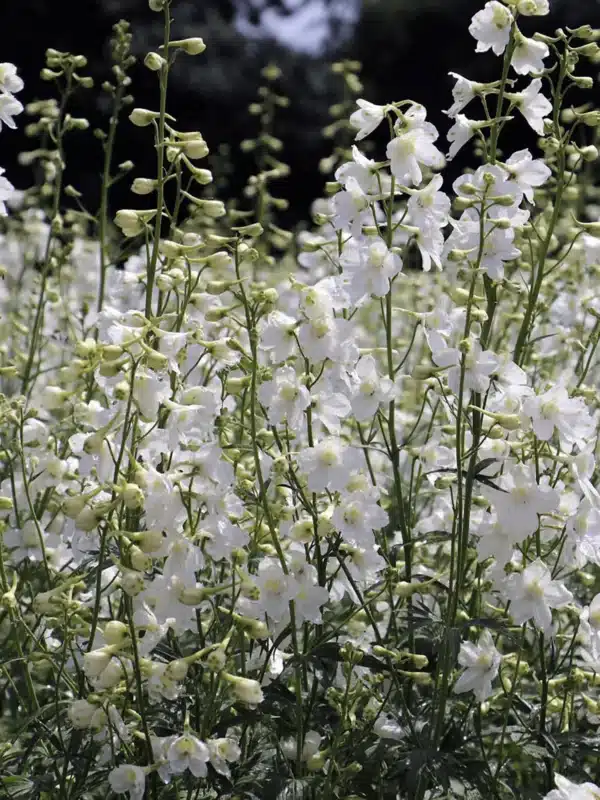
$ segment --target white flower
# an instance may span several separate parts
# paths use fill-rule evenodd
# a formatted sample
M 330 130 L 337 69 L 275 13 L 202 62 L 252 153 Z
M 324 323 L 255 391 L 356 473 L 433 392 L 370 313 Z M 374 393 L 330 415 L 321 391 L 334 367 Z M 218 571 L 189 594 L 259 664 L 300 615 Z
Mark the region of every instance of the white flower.
M 361 140 L 374 131 L 383 120 L 386 112 L 386 107 L 374 104 L 362 99 L 358 99 L 357 102 L 359 109 L 351 114 L 350 118 L 350 122 L 353 127 L 358 129 L 356 136 L 356 140 Z
M 439 135 L 437 129 L 432 124 L 425 121 L 426 111 L 422 106 L 414 105 L 406 112 L 401 122 L 396 123 L 396 131 L 398 135 L 387 144 L 386 154 L 390 161 L 391 172 L 399 183 L 419 185 L 422 180 L 421 164 L 437 170 L 444 166 L 445 160 L 443 155 L 434 144 Z
M 189 769 L 193 776 L 197 778 L 206 776 L 207 772 L 207 764 L 210 758 L 210 753 L 206 744 L 190 733 L 187 733 L 173 740 L 167 751 L 166 756 L 168 760 L 170 771 L 174 774 L 180 774 Z
M 531 418 L 533 430 L 539 440 L 547 441 L 552 437 L 555 427 L 562 441 L 570 446 L 577 444 L 583 448 L 594 431 L 594 422 L 587 409 L 585 402 L 582 398 L 570 398 L 564 385 L 556 385 L 540 395 L 527 397 L 523 403 L 523 413 Z
M 380 239 L 367 239 L 364 243 L 354 240 L 345 247 L 341 260 L 343 271 L 344 283 L 352 304 L 358 304 L 370 295 L 377 297 L 384 297 L 389 290 L 390 280 L 402 270 L 402 261 L 399 255 L 388 249 L 385 243 Z
M 473 16 L 469 29 L 470 34 L 477 40 L 476 52 L 485 52 L 491 49 L 497 55 L 502 55 L 509 41 L 513 17 L 508 8 L 495 0 L 491 0 L 491 2 L 487 2 L 484 8 Z
M 551 513 L 558 508 L 560 497 L 556 489 L 540 486 L 535 480 L 535 476 L 524 468 L 514 468 L 503 475 L 502 482 L 504 491 L 488 486 L 482 487 L 482 492 L 488 500 L 492 503 L 497 514 L 500 525 L 514 537 L 514 541 L 520 541 L 537 530 L 539 523 L 538 515 Z
M 352 176 L 348 176 L 345 182 L 345 189 L 335 194 L 332 200 L 334 212 L 333 219 L 333 224 L 336 230 L 349 230 L 355 238 L 361 235 L 363 225 L 368 223 L 371 219 L 369 203 L 370 199 L 364 193 L 358 181 Z
M 141 767 L 129 764 L 124 764 L 110 771 L 108 779 L 111 789 L 118 794 L 129 793 L 129 800 L 142 800 L 145 789 L 145 772 Z
M 298 325 L 297 319 L 282 312 L 277 310 L 270 313 L 264 320 L 261 332 L 260 342 L 261 348 L 268 350 L 272 361 L 278 363 L 286 360 L 291 353 L 296 343 L 295 338 L 295 331 Z
M 0 167 L 0 216 L 5 216 L 7 213 L 5 201 L 10 199 L 14 192 L 14 186 L 9 182 L 7 178 L 3 177 L 4 169 Z
M 454 102 L 452 106 L 445 112 L 449 117 L 454 117 L 464 109 L 471 101 L 483 88 L 483 84 L 474 82 L 454 72 L 450 72 L 449 75 L 457 80 L 452 90 Z
M 563 583 L 553 580 L 549 568 L 538 558 L 521 573 L 509 575 L 505 582 L 505 596 L 511 602 L 510 611 L 512 618 L 517 625 L 521 625 L 529 620 L 533 620 L 540 630 L 547 634 L 551 633 L 552 627 L 552 618 L 551 609 L 560 608 L 568 604 L 573 600 L 573 596 Z
M 391 399 L 392 383 L 389 378 L 380 376 L 377 370 L 375 359 L 370 354 L 360 359 L 352 376 L 352 383 L 353 389 L 351 399 L 352 411 L 356 420 L 360 422 L 372 419 L 380 404 Z
M 350 543 L 362 547 L 372 547 L 374 543 L 373 532 L 382 528 L 388 524 L 388 514 L 377 502 L 377 497 L 358 491 L 345 496 L 340 505 L 335 508 L 331 521 L 334 528 L 339 531 L 345 540 Z
M 461 643 L 458 661 L 465 669 L 454 685 L 454 692 L 459 693 L 473 691 L 476 698 L 481 702 L 487 699 L 492 693 L 492 682 L 498 674 L 502 656 L 495 646 L 490 631 L 485 629 L 476 645 L 470 642 Z
M 8 94 L 12 94 L 20 92 L 24 86 L 23 80 L 17 75 L 17 67 L 11 63 L 3 62 L 0 65 L 0 92 Z
M 70 720 L 74 728 L 82 730 L 92 728 L 98 730 L 103 727 L 107 719 L 105 711 L 100 707 L 91 703 L 84 699 L 72 701 L 67 712 Z
M 143 417 L 149 421 L 155 420 L 157 415 L 159 406 L 171 396 L 171 388 L 169 382 L 163 379 L 152 371 L 139 367 L 134 376 L 132 395 Z
M 0 131 L 2 128 L 2 123 L 12 129 L 16 129 L 16 124 L 13 119 L 13 117 L 21 113 L 24 108 L 21 102 L 9 94 L 0 94 Z
M 256 580 L 256 585 L 260 592 L 258 603 L 261 615 L 266 615 L 277 621 L 289 615 L 289 602 L 295 599 L 299 591 L 299 585 L 293 575 L 285 573 L 280 563 L 273 559 L 263 559 L 259 565 L 259 570 Z
M 313 492 L 319 492 L 328 489 L 332 491 L 341 491 L 347 483 L 351 469 L 351 451 L 339 438 L 330 437 L 320 441 L 316 446 L 307 448 L 298 453 L 297 460 L 301 470 L 307 475 L 308 489 Z
M 556 788 L 547 794 L 542 800 L 598 800 L 600 797 L 600 788 L 595 784 L 588 782 L 581 784 L 576 784 L 556 772 L 554 777 Z M 521 0 L 527 2 L 534 2 L 534 0 Z
M 379 195 L 384 187 L 380 187 L 380 183 L 377 176 L 376 163 L 375 161 L 364 156 L 358 148 L 354 144 L 352 147 L 352 154 L 353 160 L 345 163 L 338 168 L 335 173 L 335 179 L 345 188 L 352 177 L 365 195 Z
M 263 383 L 259 389 L 259 399 L 268 411 L 269 422 L 273 425 L 277 425 L 286 420 L 290 428 L 295 429 L 300 425 L 304 411 L 310 403 L 310 394 L 306 386 L 302 385 L 294 367 L 285 366 L 276 371 L 273 380 Z
M 314 624 L 322 624 L 321 608 L 329 601 L 330 597 L 329 592 L 325 587 L 319 586 L 316 580 L 316 569 L 307 564 L 307 567 L 302 575 L 297 576 L 297 593 L 294 599 L 294 603 L 297 621 L 299 624 L 303 622 L 311 622 Z
M 534 131 L 542 136 L 544 132 L 544 121 L 552 111 L 552 105 L 548 99 L 541 93 L 542 81 L 539 77 L 531 81 L 531 83 L 527 89 L 520 93 L 509 95 L 510 99 L 514 101 L 517 107 Z
M 379 714 L 373 725 L 373 733 L 380 738 L 395 741 L 401 741 L 406 735 L 406 731 L 396 722 L 390 717 L 383 714 Z
M 490 382 L 490 376 L 495 370 L 498 364 L 498 357 L 491 351 L 483 351 L 480 344 L 477 340 L 471 339 L 464 360 L 464 374 L 462 386 L 462 391 L 486 392 Z M 430 335 L 429 340 L 432 351 L 432 358 L 435 364 L 440 367 L 451 367 L 448 371 L 448 386 L 457 395 L 461 389 L 462 361 L 460 351 L 456 348 L 446 347 L 442 337 Z
M 419 189 L 410 189 L 409 194 L 408 207 L 411 225 L 421 228 L 433 225 L 441 228 L 447 224 L 451 206 L 450 197 L 440 190 L 443 184 L 443 177 L 435 174 L 428 184 Z
M 533 189 L 543 185 L 549 178 L 552 174 L 550 168 L 546 165 L 542 159 L 534 159 L 529 150 L 525 149 L 514 153 L 504 164 L 512 179 L 520 188 L 528 201 L 533 204 L 534 195 Z
M 455 117 L 455 121 L 453 125 L 449 130 L 447 134 L 447 138 L 451 145 L 447 158 L 451 161 L 462 148 L 475 134 L 479 126 L 478 122 L 470 120 L 464 115 L 459 113 Z
M 524 36 L 518 31 L 515 38 L 515 48 L 511 63 L 516 73 L 522 75 L 543 72 L 544 68 L 543 60 L 549 56 L 549 49 L 546 44 Z
M 232 738 L 209 739 L 206 743 L 209 749 L 211 765 L 218 773 L 230 778 L 231 772 L 227 762 L 234 762 L 238 761 L 241 755 L 241 750 L 236 740 Z

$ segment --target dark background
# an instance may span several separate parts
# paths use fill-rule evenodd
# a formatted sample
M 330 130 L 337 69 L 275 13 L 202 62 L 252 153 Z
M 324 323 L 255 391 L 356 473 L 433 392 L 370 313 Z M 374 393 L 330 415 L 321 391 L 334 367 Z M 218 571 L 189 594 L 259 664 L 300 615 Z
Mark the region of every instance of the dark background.
M 287 48 L 266 33 L 261 22 L 266 9 L 289 12 L 285 0 L 174 0 L 172 10 L 174 19 L 173 38 L 202 35 L 208 48 L 198 57 L 179 56 L 169 88 L 168 108 L 181 130 L 200 130 L 213 152 L 229 147 L 231 170 L 220 196 L 239 195 L 253 166 L 239 150 L 239 141 L 256 133 L 257 120 L 246 112 L 261 82 L 260 69 L 275 61 L 283 72 L 278 88 L 291 99 L 289 108 L 278 112 L 275 133 L 286 142 L 282 158 L 291 168 L 291 177 L 278 185 L 278 193 L 291 202 L 281 221 L 288 226 L 307 218 L 311 201 L 323 192 L 324 176 L 318 172 L 319 159 L 331 153 L 331 143 L 323 140 L 321 129 L 331 121 L 327 109 L 342 98 L 343 81 L 330 71 L 330 62 L 348 57 L 362 61 L 363 98 L 382 103 L 409 98 L 427 105 L 432 120 L 444 135 L 449 122 L 440 112 L 451 104 L 452 70 L 478 81 L 498 79 L 502 61 L 491 55 L 476 55 L 468 27 L 472 15 L 484 5 L 480 0 L 324 0 L 328 32 L 323 50 L 309 53 Z M 136 107 L 158 108 L 157 77 L 142 65 L 143 55 L 162 41 L 162 14 L 150 12 L 146 0 L 0 0 L 0 61 L 15 62 L 26 85 L 19 98 L 23 103 L 50 96 L 55 89 L 39 77 L 47 47 L 87 55 L 90 64 L 82 72 L 95 78 L 96 88 L 78 93 L 71 106 L 71 114 L 89 118 L 90 131 L 69 135 L 67 182 L 76 186 L 91 212 L 97 209 L 102 150 L 91 129 L 108 126 L 107 99 L 98 88 L 110 75 L 110 40 L 112 25 L 123 17 L 131 22 L 134 35 L 133 52 L 140 59 L 130 72 Z M 523 32 L 553 32 L 557 26 L 600 25 L 600 4 L 595 0 L 551 0 L 552 14 L 544 18 L 523 19 Z M 132 176 L 154 177 L 155 165 L 150 130 L 136 128 L 124 117 L 116 145 L 115 164 L 130 158 L 136 163 Z M 24 189 L 32 180 L 31 170 L 17 164 L 17 154 L 38 145 L 24 136 L 25 117 L 20 116 L 17 131 L 1 130 L 0 162 L 15 185 Z M 536 142 L 525 125 L 516 121 L 503 145 L 510 151 Z M 127 179 L 112 190 L 112 209 L 139 205 Z M 596 77 L 600 68 L 582 65 L 576 70 Z M 249 37 L 240 32 L 239 18 L 244 18 Z M 302 0 L 286 0 L 296 7 Z M 352 6 L 354 15 L 343 12 Z M 451 169 L 460 170 L 460 160 Z

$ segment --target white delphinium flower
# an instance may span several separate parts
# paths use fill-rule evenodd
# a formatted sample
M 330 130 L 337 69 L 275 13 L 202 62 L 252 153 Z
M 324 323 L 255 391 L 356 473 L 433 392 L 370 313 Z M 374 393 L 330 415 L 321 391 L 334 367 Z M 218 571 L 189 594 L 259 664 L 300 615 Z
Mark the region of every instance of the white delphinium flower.
M 229 778 L 231 775 L 231 771 L 229 767 L 229 763 L 235 763 L 241 756 L 241 749 L 237 741 L 233 738 L 220 738 L 216 739 L 211 739 L 206 742 L 209 750 L 210 758 L 210 763 L 213 768 L 219 774 Z
M 496 562 L 495 575 L 503 575 L 504 567 L 512 558 L 516 542 L 519 538 L 513 536 L 512 532 L 501 525 L 494 514 L 486 514 L 476 533 L 478 539 L 477 544 L 478 560 L 482 562 L 493 556 Z
M 395 741 L 402 741 L 406 736 L 406 730 L 397 722 L 390 717 L 384 714 L 379 714 L 373 725 L 373 733 L 381 739 L 385 739 Z
M 4 546 L 10 550 L 10 560 L 13 564 L 17 564 L 27 559 L 33 562 L 44 562 L 44 551 L 48 556 L 48 550 L 55 549 L 61 545 L 61 538 L 56 534 L 48 533 L 40 523 L 33 520 L 27 520 L 19 527 L 10 527 L 3 534 Z
M 298 453 L 296 457 L 301 471 L 305 473 L 307 477 L 308 488 L 313 492 L 319 492 L 328 489 L 332 491 L 340 491 L 345 488 L 353 466 L 352 459 L 354 452 L 337 437 L 329 437 L 320 441 L 316 446 L 307 448 Z
M 555 773 L 554 777 L 554 781 L 557 788 L 551 791 L 544 796 L 543 800 L 598 800 L 600 797 L 600 788 L 595 784 L 588 782 L 580 784 L 576 784 L 559 774 Z M 537 0 L 521 0 L 521 2 L 534 2 Z
M 544 132 L 544 122 L 552 110 L 552 105 L 548 99 L 541 93 L 542 85 L 542 80 L 536 77 L 531 83 L 523 92 L 512 94 L 507 94 L 507 98 L 513 101 L 518 109 L 535 132 L 542 136 Z
M 395 125 L 396 137 L 389 142 L 385 153 L 390 160 L 391 172 L 399 183 L 418 186 L 422 181 L 421 165 L 436 169 L 440 169 L 444 166 L 445 160 L 441 151 L 433 144 L 439 137 L 437 129 L 430 123 L 426 121 L 426 112 L 423 106 L 413 105 Z
M 390 286 L 390 280 L 402 270 L 402 261 L 399 255 L 388 248 L 380 238 L 372 240 L 367 239 L 361 242 L 354 240 L 345 246 L 341 259 L 341 264 L 343 271 L 344 285 L 353 304 L 357 305 L 370 296 L 383 297 L 388 293 Z
M 298 550 L 292 551 L 290 564 L 296 584 L 296 593 L 294 599 L 297 623 L 308 622 L 315 624 L 322 624 L 321 608 L 330 600 L 330 594 L 326 587 L 319 585 L 317 571 L 315 567 L 306 562 L 304 547 Z
M 17 69 L 14 64 L 7 62 L 2 62 L 0 65 L 0 92 L 6 94 L 14 94 L 20 92 L 24 86 L 24 82 L 17 74 Z
M 388 377 L 379 374 L 374 356 L 368 355 L 361 358 L 350 376 L 352 389 L 350 400 L 354 417 L 359 423 L 372 419 L 381 404 L 390 400 L 393 392 L 393 383 Z
M 311 410 L 313 421 L 320 422 L 329 434 L 339 435 L 341 428 L 341 420 L 348 416 L 352 409 L 350 401 L 344 393 L 335 390 L 330 377 L 326 375 L 321 377 L 316 385 L 311 388 Z
M 511 28 L 514 21 L 513 17 L 509 9 L 496 0 L 485 3 L 485 7 L 474 15 L 469 28 L 469 33 L 477 40 L 476 53 L 485 52 L 491 49 L 497 56 L 502 55 L 510 39 Z
M 485 392 L 490 385 L 490 377 L 494 372 L 498 364 L 498 357 L 490 350 L 483 351 L 479 342 L 475 339 L 471 339 L 464 357 L 464 374 L 462 386 L 463 391 Z M 458 394 L 461 389 L 462 359 L 459 349 L 448 347 L 442 338 L 431 335 L 428 340 L 432 351 L 432 359 L 436 365 L 442 368 L 450 367 L 447 375 L 449 387 L 453 393 Z
M 99 730 L 105 726 L 107 718 L 106 712 L 99 706 L 91 703 L 85 699 L 79 699 L 72 702 L 68 709 L 68 716 L 75 729 L 84 730 L 90 729 Z
M 353 127 L 358 130 L 355 136 L 356 140 L 361 140 L 374 131 L 384 119 L 386 111 L 386 106 L 377 105 L 363 99 L 357 99 L 357 105 L 359 106 L 358 110 L 352 113 L 350 117 L 350 122 Z
M 480 127 L 480 123 L 469 119 L 462 113 L 456 114 L 454 123 L 447 133 L 447 139 L 451 146 L 447 156 L 448 160 L 452 160 L 458 153 L 473 137 Z
M 551 388 L 541 394 L 525 398 L 523 405 L 523 413 L 531 418 L 533 430 L 539 440 L 548 441 L 556 429 L 562 441 L 568 445 L 574 445 L 585 446 L 594 429 L 594 422 L 583 399 L 579 397 L 571 398 L 565 386 L 560 384 Z
M 388 513 L 379 505 L 377 494 L 373 491 L 357 491 L 344 495 L 340 505 L 336 506 L 331 519 L 332 526 L 341 534 L 345 541 L 353 545 L 366 548 L 374 546 L 374 531 L 379 530 L 388 524 Z
M 168 381 L 149 370 L 140 367 L 136 370 L 134 378 L 132 394 L 142 416 L 149 421 L 154 421 L 157 417 L 159 406 L 171 396 L 171 389 Z
M 499 482 L 502 488 L 498 489 L 490 486 L 482 486 L 482 493 L 492 504 L 496 512 L 499 524 L 512 534 L 515 541 L 520 541 L 537 530 L 539 525 L 539 515 L 552 513 L 557 510 L 560 497 L 556 490 L 548 486 L 538 485 L 533 472 L 523 467 L 513 467 L 505 472 Z
M 586 498 L 580 504 L 577 512 L 568 518 L 566 526 L 567 539 L 565 545 L 564 559 L 578 568 L 583 568 L 588 562 L 600 566 L 600 507 Z
M 544 59 L 548 57 L 549 53 L 549 49 L 546 44 L 523 36 L 518 30 L 515 36 L 515 48 L 511 62 L 511 64 L 517 74 L 523 75 L 527 74 L 544 72 Z
M 550 570 L 541 559 L 537 559 L 526 567 L 521 573 L 509 575 L 505 580 L 504 589 L 504 596 L 511 602 L 510 613 L 516 625 L 521 625 L 529 620 L 533 620 L 540 630 L 549 635 L 552 630 L 552 609 L 562 608 L 572 602 L 573 596 L 561 581 L 553 580 Z
M 144 770 L 141 767 L 129 764 L 124 764 L 113 769 L 109 774 L 108 779 L 110 787 L 115 793 L 120 794 L 129 793 L 129 800 L 143 800 L 145 790 L 146 778 Z
M 356 178 L 349 176 L 346 181 L 344 189 L 336 194 L 332 199 L 334 213 L 332 222 L 335 230 L 350 231 L 353 237 L 361 237 L 363 225 L 369 224 L 372 220 L 370 208 L 370 199 L 366 196 Z
M 502 656 L 495 646 L 490 630 L 486 628 L 481 635 L 477 644 L 466 642 L 461 643 L 458 661 L 465 669 L 454 685 L 454 691 L 458 693 L 473 692 L 477 700 L 483 703 L 492 693 L 492 683 L 498 674 Z
M 260 386 L 258 394 L 260 401 L 267 409 L 269 421 L 272 425 L 277 425 L 286 420 L 291 429 L 296 429 L 300 424 L 305 410 L 310 403 L 310 394 L 306 386 L 302 384 L 294 368 L 289 366 L 284 366 L 276 371 L 272 380 L 267 381 Z
M 9 200 L 15 191 L 13 185 L 3 175 L 5 171 L 1 166 L 0 169 L 0 216 L 5 216 L 7 212 L 5 201 Z
M 434 431 L 432 435 L 418 450 L 418 457 L 423 467 L 424 473 L 429 483 L 433 486 L 439 476 L 439 470 L 443 471 L 449 469 L 454 469 L 456 465 L 456 449 L 441 444 L 441 435 L 439 431 Z
M 2 124 L 4 124 L 9 128 L 16 129 L 16 124 L 13 118 L 22 112 L 24 108 L 23 104 L 11 95 L 7 93 L 0 93 L 0 131 L 2 128 Z
M 445 112 L 451 119 L 461 112 L 471 101 L 477 95 L 483 90 L 484 84 L 474 82 L 454 72 L 450 72 L 449 75 L 454 78 L 456 82 L 452 91 L 454 102 L 452 106 Z
M 268 351 L 272 362 L 279 363 L 285 361 L 291 354 L 296 345 L 295 332 L 299 324 L 297 319 L 276 309 L 262 320 L 260 339 L 261 348 Z
M 429 224 L 434 224 L 442 228 L 447 224 L 451 207 L 451 201 L 447 194 L 440 190 L 443 184 L 443 176 L 435 175 L 427 184 L 418 189 L 408 189 L 409 199 L 407 204 L 411 225 L 418 227 Z
M 549 179 L 552 174 L 550 168 L 546 165 L 542 159 L 534 159 L 528 148 L 516 152 L 504 163 L 504 167 L 508 172 L 512 180 L 519 186 L 527 200 L 533 204 L 534 194 L 533 189 L 543 185 Z
M 352 148 L 352 156 L 353 160 L 344 163 L 335 171 L 335 178 L 345 189 L 347 183 L 351 178 L 356 181 L 363 193 L 368 196 L 378 196 L 385 190 L 384 185 L 379 182 L 385 176 L 381 175 L 378 181 L 376 161 L 368 158 L 354 145 Z
M 174 739 L 171 743 L 166 754 L 170 772 L 177 775 L 184 773 L 188 768 L 195 778 L 205 777 L 207 773 L 207 765 L 210 759 L 210 753 L 206 744 L 202 741 L 188 732 Z
M 260 562 L 258 574 L 254 580 L 259 590 L 260 594 L 256 607 L 259 616 L 266 615 L 276 621 L 286 618 L 289 614 L 289 602 L 295 599 L 300 589 L 297 581 L 293 575 L 285 573 L 280 563 L 274 559 L 264 559 Z
M 354 363 L 358 357 L 358 350 L 355 340 L 354 326 L 350 320 L 326 314 L 320 317 L 311 317 L 304 322 L 299 329 L 298 338 L 304 355 L 314 362 L 319 362 L 329 359 L 335 363 Z
M 170 664 L 166 664 L 161 662 L 152 662 L 150 669 L 150 674 L 147 681 L 147 685 L 148 695 L 151 702 L 157 703 L 164 699 L 172 701 L 177 699 L 182 689 L 182 685 L 174 677 L 170 668 Z M 186 662 L 179 662 L 184 664 Z

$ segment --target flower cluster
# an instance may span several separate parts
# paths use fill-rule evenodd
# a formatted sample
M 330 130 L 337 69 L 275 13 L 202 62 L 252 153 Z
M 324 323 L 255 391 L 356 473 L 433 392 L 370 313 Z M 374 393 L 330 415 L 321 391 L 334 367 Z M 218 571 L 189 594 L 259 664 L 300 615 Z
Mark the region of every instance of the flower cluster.
M 5 220 L 0 239 L 7 280 L 0 293 L 0 514 L 0 634 L 7 661 L 0 677 L 0 718 L 15 729 L 14 744 L 0 748 L 0 775 L 35 777 L 48 793 L 79 799 L 110 790 L 136 800 L 182 796 L 275 797 L 393 797 L 409 798 L 546 796 L 546 800 L 598 797 L 594 775 L 600 659 L 600 495 L 597 489 L 600 233 L 592 170 L 600 117 L 587 107 L 566 107 L 568 90 L 588 84 L 574 72 L 580 60 L 598 58 L 597 33 L 586 27 L 528 38 L 520 30 L 550 10 L 546 0 L 489 1 L 470 23 L 477 50 L 504 58 L 500 81 L 480 84 L 455 74 L 447 153 L 422 104 L 407 100 L 380 106 L 361 99 L 350 118 L 356 141 L 314 208 L 315 228 L 293 239 L 273 223 L 278 204 L 265 187 L 288 170 L 275 156 L 272 109 L 285 100 L 270 90 L 265 156 L 250 185 L 258 219 L 213 195 L 211 170 L 198 166 L 210 151 L 200 132 L 182 130 L 166 110 L 169 73 L 176 57 L 203 53 L 202 39 L 171 40 L 171 1 L 150 0 L 150 9 L 164 16 L 164 43 L 143 62 L 159 78 L 159 110 L 131 108 L 128 121 L 147 130 L 157 156 L 156 175 L 134 177 L 131 189 L 150 206 L 118 210 L 110 230 L 108 189 L 134 167 L 111 164 L 119 114 L 128 104 L 129 33 L 123 23 L 115 28 L 112 130 L 103 138 L 106 182 L 98 217 L 63 209 L 63 159 L 63 137 L 87 126 L 51 100 L 28 105 L 37 133 L 55 143 L 25 154 L 24 162 L 39 162 L 44 179 Z M 516 109 L 539 136 L 538 151 L 501 152 L 499 140 Z M 49 78 L 86 89 L 85 58 L 51 50 L 47 54 Z M 11 127 L 21 83 L 12 65 L 0 64 L 0 119 Z M 472 138 L 481 162 L 447 187 L 441 171 Z M 361 144 L 382 124 L 390 133 L 385 149 L 370 159 Z M 474 122 L 461 113 L 478 99 L 485 118 Z M 0 211 L 12 187 L 0 177 Z

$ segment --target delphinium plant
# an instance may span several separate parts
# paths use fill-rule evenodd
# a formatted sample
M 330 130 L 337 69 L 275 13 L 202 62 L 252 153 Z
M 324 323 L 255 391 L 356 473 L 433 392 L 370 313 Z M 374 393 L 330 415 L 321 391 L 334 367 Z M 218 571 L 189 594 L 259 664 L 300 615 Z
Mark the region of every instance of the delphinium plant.
M 170 38 L 176 0 L 149 0 L 150 9 L 164 18 L 164 42 L 144 63 L 157 74 L 157 109 L 131 108 L 129 121 L 145 129 L 156 154 L 156 174 L 133 179 L 132 191 L 147 198 L 146 208 L 119 210 L 110 235 L 106 183 L 100 211 L 66 210 L 65 196 L 78 201 L 77 187 L 63 187 L 65 133 L 88 126 L 68 114 L 69 95 L 82 81 L 83 57 L 48 51 L 61 99 L 35 103 L 40 148 L 25 158 L 41 165 L 39 184 L 17 197 L 4 175 L 0 179 L 2 289 L 1 302 L 0 786 L 5 797 L 80 799 L 337 798 L 341 799 L 530 798 L 591 800 L 599 796 L 600 504 L 597 480 L 600 229 L 593 185 L 599 111 L 570 104 L 571 90 L 592 88 L 578 65 L 598 58 L 600 34 L 587 26 L 527 37 L 535 18 L 549 13 L 548 0 L 490 0 L 469 25 L 478 50 L 499 56 L 499 79 L 485 85 L 456 74 L 446 153 L 423 105 L 408 99 L 377 106 L 361 98 L 350 118 L 355 134 L 351 160 L 337 166 L 329 197 L 315 206 L 318 229 L 303 239 L 299 270 L 266 243 L 267 218 L 227 221 L 225 199 L 202 196 L 213 175 L 201 164 L 210 151 L 200 132 L 182 130 L 168 111 L 169 73 L 174 59 L 203 53 L 203 40 Z M 15 96 L 23 87 L 13 64 L 0 64 L 0 122 L 10 128 L 23 107 Z M 539 137 L 536 151 L 503 152 L 503 132 L 519 114 Z M 444 188 L 442 168 L 472 139 L 482 162 Z M 121 27 L 114 115 L 126 105 L 127 30 Z M 390 134 L 384 151 L 365 156 L 361 143 L 380 125 Z M 420 271 L 404 268 L 408 253 L 420 253 Z M 105 139 L 105 180 L 115 180 Z M 478 120 L 466 116 L 478 102 Z

